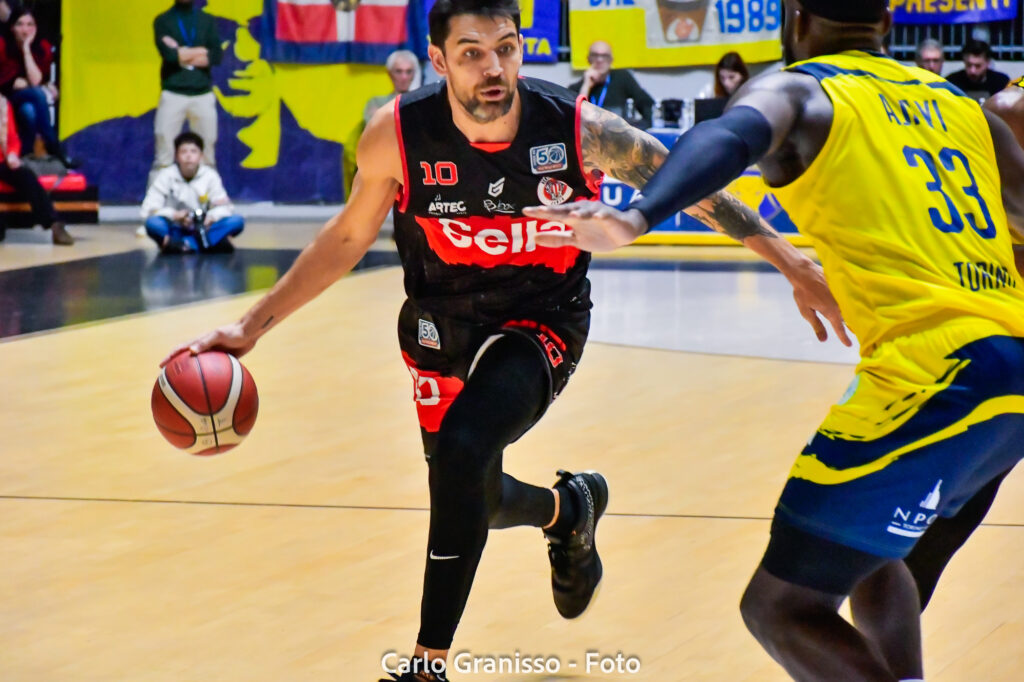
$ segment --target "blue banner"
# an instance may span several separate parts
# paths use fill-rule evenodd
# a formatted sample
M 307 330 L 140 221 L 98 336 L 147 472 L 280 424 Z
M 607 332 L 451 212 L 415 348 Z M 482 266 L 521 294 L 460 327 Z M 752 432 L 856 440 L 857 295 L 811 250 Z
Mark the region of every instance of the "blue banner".
M 1012 20 L 1018 17 L 1019 0 L 892 0 L 891 6 L 895 22 L 902 24 L 943 24 L 970 23 Z
M 550 0 L 520 0 L 521 22 L 521 30 L 524 40 L 524 62 L 543 63 L 553 63 L 557 61 L 560 33 L 560 19 L 561 3 Z M 436 0 L 425 0 L 425 9 L 427 14 Z

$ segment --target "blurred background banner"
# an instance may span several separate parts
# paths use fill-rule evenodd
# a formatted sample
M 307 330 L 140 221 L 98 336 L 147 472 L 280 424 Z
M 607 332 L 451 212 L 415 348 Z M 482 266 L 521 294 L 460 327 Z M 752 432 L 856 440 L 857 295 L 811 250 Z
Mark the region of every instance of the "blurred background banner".
M 891 6 L 895 22 L 903 24 L 940 24 L 969 23 L 1009 20 L 1017 18 L 1019 0 L 892 0 Z
M 341 173 L 342 142 L 362 119 L 363 106 L 370 97 L 389 93 L 393 88 L 383 66 L 355 64 L 302 65 L 270 63 L 260 57 L 259 27 L 264 9 L 264 0 L 211 0 L 195 3 L 215 18 L 225 48 L 223 63 L 213 68 L 218 109 L 217 166 L 229 193 L 235 201 L 338 202 L 343 200 Z M 141 203 L 154 153 L 154 114 L 160 95 L 160 60 L 153 34 L 153 18 L 171 7 L 171 0 L 92 0 L 64 3 L 62 26 L 60 127 L 70 153 L 83 161 L 83 172 L 100 187 L 102 201 L 117 203 Z
M 588 46 L 596 40 L 609 41 L 615 46 L 615 68 L 672 67 L 714 64 L 727 52 L 736 51 L 748 62 L 774 61 L 782 58 L 780 35 L 781 23 L 781 0 L 628 0 L 621 2 L 610 0 L 570 0 L 570 36 L 573 69 L 587 69 Z
M 554 0 L 520 0 L 521 20 L 521 30 L 524 41 L 524 62 L 553 63 L 557 61 L 560 32 L 561 10 L 561 3 Z M 424 14 L 428 13 L 436 0 L 425 0 Z
M 264 0 L 261 28 L 261 57 L 269 62 L 330 64 L 351 62 L 382 65 L 390 53 L 397 49 L 411 49 L 422 59 L 426 58 L 426 26 L 423 0 Z

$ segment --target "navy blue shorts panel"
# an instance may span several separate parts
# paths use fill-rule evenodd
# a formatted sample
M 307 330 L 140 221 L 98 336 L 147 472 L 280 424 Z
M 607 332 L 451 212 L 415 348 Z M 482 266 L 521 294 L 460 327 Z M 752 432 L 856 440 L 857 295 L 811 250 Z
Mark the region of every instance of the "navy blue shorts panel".
M 1024 339 L 995 335 L 962 346 L 948 357 L 959 361 L 954 379 L 927 399 L 910 419 L 883 437 L 865 441 L 844 439 L 822 429 L 804 449 L 783 491 L 775 512 L 778 519 L 809 533 L 866 552 L 889 558 L 903 558 L 936 518 L 954 516 L 964 504 L 993 479 L 1014 466 L 1024 454 Z

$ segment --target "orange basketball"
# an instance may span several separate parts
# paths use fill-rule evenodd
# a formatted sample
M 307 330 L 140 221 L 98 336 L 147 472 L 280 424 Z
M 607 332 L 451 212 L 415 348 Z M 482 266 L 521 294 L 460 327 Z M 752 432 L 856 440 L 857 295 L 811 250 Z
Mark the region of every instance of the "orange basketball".
M 179 353 L 163 368 L 153 388 L 151 402 L 152 412 L 156 425 L 166 440 L 176 447 L 197 455 L 210 455 L 222 453 L 238 445 L 252 429 L 258 412 L 258 395 L 255 383 L 249 371 L 233 356 L 222 352 L 212 351 L 193 355 L 188 352 Z

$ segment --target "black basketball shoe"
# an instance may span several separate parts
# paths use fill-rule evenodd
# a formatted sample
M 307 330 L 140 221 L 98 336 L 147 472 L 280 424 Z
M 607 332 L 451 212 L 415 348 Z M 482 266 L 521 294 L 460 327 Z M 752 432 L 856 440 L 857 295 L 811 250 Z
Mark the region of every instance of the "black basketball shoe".
M 548 552 L 552 571 L 552 588 L 555 605 L 562 616 L 568 619 L 576 618 L 586 611 L 602 578 L 603 572 L 602 564 L 596 548 L 595 537 L 596 525 L 606 509 L 609 495 L 607 482 L 601 474 L 591 471 L 575 474 L 560 469 L 555 487 L 563 489 L 575 499 L 579 517 L 571 533 L 567 535 L 557 535 L 546 531 L 545 536 L 549 544 Z

